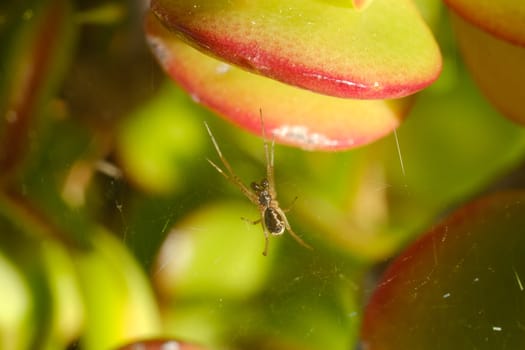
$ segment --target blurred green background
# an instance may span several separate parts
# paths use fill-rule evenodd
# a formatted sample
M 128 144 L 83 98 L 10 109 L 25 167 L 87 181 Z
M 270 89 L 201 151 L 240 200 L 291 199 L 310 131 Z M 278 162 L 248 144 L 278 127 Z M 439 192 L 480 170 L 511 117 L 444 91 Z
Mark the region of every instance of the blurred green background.
M 142 24 L 146 4 L 139 1 L 4 1 L 0 8 L 0 296 L 0 349 L 111 349 L 140 338 L 171 337 L 220 349 L 351 349 L 356 347 L 362 310 L 383 263 L 449 211 L 470 198 L 512 179 L 525 151 L 525 132 L 496 112 L 480 94 L 463 67 L 443 8 L 437 1 L 427 3 L 444 56 L 444 70 L 438 82 L 420 94 L 407 120 L 394 134 L 361 149 L 337 153 L 314 153 L 276 145 L 275 170 L 280 203 L 285 207 L 298 197 L 288 217 L 293 228 L 314 250 L 305 250 L 288 235 L 270 240 L 269 257 L 262 257 L 264 242 L 261 226 L 251 226 L 239 217 L 258 219 L 258 210 L 208 164 L 206 158 L 219 162 L 203 123 L 207 122 L 236 173 L 247 183 L 260 180 L 266 174 L 262 140 L 234 128 L 195 102 L 163 75 L 145 43 Z

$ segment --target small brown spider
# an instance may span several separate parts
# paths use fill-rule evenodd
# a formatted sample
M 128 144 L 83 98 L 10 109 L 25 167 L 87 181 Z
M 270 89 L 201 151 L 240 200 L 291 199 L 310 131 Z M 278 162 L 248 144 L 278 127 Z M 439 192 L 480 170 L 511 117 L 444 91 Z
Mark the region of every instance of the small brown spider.
M 243 218 L 241 218 L 253 224 L 261 223 L 265 238 L 265 245 L 263 255 L 267 256 L 270 233 L 273 236 L 278 236 L 283 234 L 287 230 L 294 239 L 300 244 L 309 249 L 313 249 L 309 245 L 302 240 L 292 229 L 287 219 L 285 214 L 289 209 L 285 210 L 281 209 L 276 199 L 277 195 L 274 182 L 274 140 L 272 136 L 271 150 L 269 150 L 267 138 L 266 140 L 262 111 L 260 111 L 261 126 L 266 160 L 267 175 L 259 183 L 255 182 L 251 183 L 249 189 L 233 171 L 229 163 L 224 157 L 209 127 L 205 121 L 205 125 L 219 157 L 226 170 L 224 171 L 210 159 L 207 159 L 212 166 L 229 181 L 240 189 L 241 192 L 253 203 L 258 207 L 260 214 L 260 219 L 253 221 Z

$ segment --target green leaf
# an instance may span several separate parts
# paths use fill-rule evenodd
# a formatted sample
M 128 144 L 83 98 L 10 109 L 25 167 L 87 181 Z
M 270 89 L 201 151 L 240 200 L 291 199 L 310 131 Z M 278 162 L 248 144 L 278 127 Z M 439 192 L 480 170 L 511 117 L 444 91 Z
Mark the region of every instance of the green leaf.
M 496 1 L 486 0 L 444 0 L 450 8 L 465 20 L 497 37 L 521 46 L 525 46 L 525 2 L 518 0 L 500 0 Z
M 404 97 L 426 87 L 437 78 L 441 67 L 441 57 L 437 45 L 413 3 L 406 0 L 375 0 L 365 10 L 358 10 L 326 1 L 306 0 L 236 1 L 154 0 L 151 5 L 152 10 L 166 27 L 184 37 L 189 43 L 210 54 L 248 70 L 294 85 L 317 92 L 338 97 L 382 99 Z

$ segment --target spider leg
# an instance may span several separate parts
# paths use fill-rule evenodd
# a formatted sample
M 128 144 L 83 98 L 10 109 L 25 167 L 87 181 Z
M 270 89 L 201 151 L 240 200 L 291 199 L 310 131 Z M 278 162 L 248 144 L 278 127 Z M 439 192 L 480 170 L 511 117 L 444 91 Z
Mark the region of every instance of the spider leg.
M 269 190 L 271 195 L 273 199 L 277 199 L 277 193 L 275 189 L 274 170 L 274 149 L 275 141 L 272 135 L 271 147 L 270 150 L 269 162 L 267 165 L 267 177 L 269 184 Z
M 234 173 L 231 166 L 224 156 L 223 155 L 214 136 L 211 131 L 211 130 L 206 122 L 204 122 L 205 126 L 214 146 L 215 149 L 218 155 L 227 171 L 230 175 L 230 177 L 233 177 Z M 224 174 L 224 173 L 217 165 L 212 162 L 208 160 L 218 171 Z
M 263 116 L 262 115 L 262 109 L 260 109 L 260 113 L 261 131 L 263 138 L 264 147 L 266 163 L 267 167 L 267 179 L 269 183 L 269 190 L 272 197 L 274 199 L 278 196 L 275 190 L 274 175 L 274 152 L 275 140 L 273 134 L 272 135 L 271 147 L 269 149 L 268 140 L 266 134 Z
M 301 245 L 306 248 L 310 250 L 313 250 L 313 248 L 303 240 L 295 233 L 287 222 L 286 221 L 286 226 L 288 231 L 293 238 Z
M 258 205 L 258 199 L 256 195 L 245 185 L 239 177 L 235 175 L 231 166 L 222 153 L 215 138 L 212 133 L 207 123 L 204 122 L 205 126 L 214 146 L 215 149 L 220 159 L 226 170 L 226 172 L 222 169 L 219 166 L 209 159 L 207 159 L 210 164 L 222 175 L 230 182 L 239 188 L 244 195 L 254 204 Z
M 267 255 L 269 243 L 269 234 L 265 226 L 262 222 L 262 217 L 256 220 L 251 220 L 247 218 L 243 217 L 241 217 L 242 220 L 254 225 L 261 223 L 261 227 L 262 226 L 265 239 L 265 245 L 263 253 L 264 256 L 268 256 Z
M 298 198 L 297 195 L 293 200 L 291 204 L 290 204 L 288 208 L 281 210 L 285 213 L 290 212 Z
M 222 175 L 228 180 L 230 180 L 230 178 L 221 168 L 208 158 L 206 158 L 209 163 Z
M 264 255 L 262 256 L 267 256 L 269 245 L 269 234 L 266 228 L 263 224 L 263 230 L 264 234 L 265 242 L 264 250 L 262 254 Z
M 294 239 L 301 245 L 306 248 L 310 250 L 313 250 L 313 248 L 303 240 L 294 232 L 289 223 L 282 209 L 275 209 L 278 210 L 282 217 L 285 224 L 287 230 Z
M 251 220 L 247 218 L 243 217 L 241 217 L 242 220 L 249 223 L 253 225 L 259 224 L 260 223 L 262 219 L 261 218 L 256 220 Z

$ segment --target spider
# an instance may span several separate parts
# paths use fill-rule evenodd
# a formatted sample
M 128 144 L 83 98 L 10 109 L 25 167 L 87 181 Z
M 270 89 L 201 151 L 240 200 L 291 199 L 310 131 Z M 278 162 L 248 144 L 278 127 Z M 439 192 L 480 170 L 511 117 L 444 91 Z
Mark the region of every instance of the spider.
M 281 209 L 277 200 L 277 195 L 274 182 L 274 138 L 272 137 L 271 147 L 269 150 L 262 114 L 262 110 L 260 110 L 261 129 L 263 138 L 266 163 L 266 177 L 259 182 L 251 182 L 249 189 L 235 173 L 234 173 L 230 164 L 224 157 L 209 127 L 205 121 L 206 128 L 218 155 L 226 171 L 222 169 L 210 159 L 207 159 L 210 164 L 231 183 L 238 187 L 241 192 L 254 204 L 258 207 L 260 214 L 260 218 L 254 221 L 243 218 L 242 219 L 255 225 L 261 223 L 265 239 L 265 243 L 263 255 L 267 256 L 270 235 L 275 236 L 280 236 L 287 230 L 292 237 L 301 245 L 309 249 L 313 248 L 303 241 L 292 229 L 285 214 L 291 209 Z

